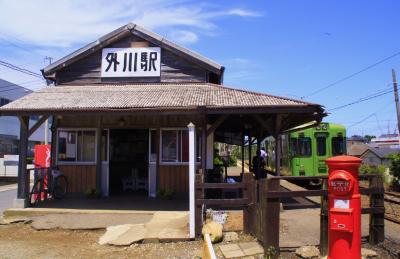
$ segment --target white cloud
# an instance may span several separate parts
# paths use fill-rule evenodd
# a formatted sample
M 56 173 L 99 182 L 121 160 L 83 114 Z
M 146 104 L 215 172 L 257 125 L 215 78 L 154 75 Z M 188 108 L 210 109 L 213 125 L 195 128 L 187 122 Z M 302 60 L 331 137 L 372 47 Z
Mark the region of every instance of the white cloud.
M 183 30 L 174 30 L 169 35 L 171 39 L 175 39 L 173 40 L 178 43 L 187 44 L 194 43 L 198 41 L 198 36 L 194 32 Z
M 215 19 L 229 16 L 246 17 L 255 17 L 260 15 L 250 10 L 236 8 L 224 10 L 223 8 L 179 0 L 157 0 L 153 1 L 133 0 L 115 0 L 111 2 L 107 0 L 88 0 L 84 1 L 76 0 L 56 0 L 27 1 L 3 0 L 0 3 L 0 36 L 7 37 L 14 40 L 18 39 L 25 43 L 37 46 L 60 47 L 67 47 L 77 44 L 87 43 L 131 21 L 135 22 L 142 26 L 153 30 L 157 29 L 163 32 L 174 30 L 180 40 L 187 43 L 192 43 L 198 41 L 198 35 L 192 31 L 196 29 L 200 33 L 212 33 L 217 27 Z
M 236 8 L 228 11 L 227 13 L 231 15 L 235 15 L 243 17 L 256 17 L 263 16 L 260 13 L 247 10 L 243 9 Z

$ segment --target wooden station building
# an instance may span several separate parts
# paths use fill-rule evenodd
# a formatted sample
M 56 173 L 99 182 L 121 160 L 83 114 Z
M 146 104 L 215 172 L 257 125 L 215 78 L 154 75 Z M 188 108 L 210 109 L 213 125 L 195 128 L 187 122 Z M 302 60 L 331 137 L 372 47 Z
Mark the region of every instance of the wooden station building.
M 82 193 L 91 188 L 99 188 L 104 196 L 119 195 L 125 188 L 142 189 L 149 197 L 155 197 L 158 190 L 172 190 L 179 196 L 190 197 L 190 211 L 193 207 L 195 174 L 201 174 L 213 169 L 213 141 L 244 146 L 245 140 L 263 139 L 268 136 L 278 137 L 283 132 L 308 122 L 319 123 L 325 114 L 323 108 L 319 105 L 281 97 L 223 86 L 224 67 L 215 62 L 134 24 L 129 23 L 64 57 L 43 69 L 43 76 L 55 84 L 30 94 L 0 108 L 0 115 L 14 115 L 20 118 L 20 149 L 18 199 L 25 205 L 29 190 L 29 176 L 26 172 L 26 153 L 28 136 L 48 118 L 52 117 L 52 166 L 56 166 L 68 177 L 70 193 Z M 36 125 L 29 125 L 29 116 L 42 116 Z

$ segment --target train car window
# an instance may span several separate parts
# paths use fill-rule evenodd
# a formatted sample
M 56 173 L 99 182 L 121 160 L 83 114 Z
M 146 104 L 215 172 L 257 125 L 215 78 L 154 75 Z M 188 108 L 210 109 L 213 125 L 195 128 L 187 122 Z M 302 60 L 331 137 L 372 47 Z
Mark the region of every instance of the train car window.
M 293 157 L 297 155 L 298 151 L 298 145 L 297 138 L 290 138 L 290 153 L 292 157 L 293 155 Z
M 325 156 L 326 154 L 326 137 L 324 136 L 318 136 L 316 137 L 317 145 L 317 155 L 320 156 Z
M 332 140 L 332 154 L 333 156 L 342 155 L 346 153 L 345 139 L 342 137 L 333 137 Z
M 308 157 L 311 156 L 311 138 L 307 137 L 299 137 L 298 140 L 298 156 L 304 157 Z

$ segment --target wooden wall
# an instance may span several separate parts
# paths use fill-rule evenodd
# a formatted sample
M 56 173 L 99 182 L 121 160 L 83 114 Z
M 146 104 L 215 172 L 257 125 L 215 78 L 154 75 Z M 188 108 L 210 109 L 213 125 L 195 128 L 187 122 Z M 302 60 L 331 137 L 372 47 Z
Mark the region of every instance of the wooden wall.
M 97 51 L 90 55 L 58 71 L 56 75 L 57 84 L 87 84 L 110 83 L 148 82 L 206 82 L 208 78 L 206 70 L 178 56 L 167 50 L 163 49 L 161 51 L 161 77 L 147 77 L 139 78 L 135 77 L 125 78 L 101 78 L 101 50 Z M 105 47 L 108 48 L 119 48 L 130 47 L 133 42 L 144 42 L 144 40 L 136 36 L 132 35 Z M 149 47 L 155 47 L 154 44 L 149 43 Z
M 183 196 L 187 197 L 189 190 L 189 170 L 188 165 L 160 165 L 159 170 L 159 188 L 157 189 L 162 189 L 166 190 L 167 189 L 175 191 L 176 195 Z
M 92 188 L 92 189 L 96 188 L 96 165 L 59 165 L 59 170 L 64 173 L 67 178 L 69 185 L 68 189 L 68 193 L 84 193 L 87 189 Z

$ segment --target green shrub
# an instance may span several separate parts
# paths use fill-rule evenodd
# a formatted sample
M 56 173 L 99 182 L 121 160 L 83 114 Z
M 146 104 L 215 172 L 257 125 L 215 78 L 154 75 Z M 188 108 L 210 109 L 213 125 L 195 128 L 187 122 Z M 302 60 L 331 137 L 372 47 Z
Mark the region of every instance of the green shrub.
M 381 165 L 375 166 L 376 165 L 372 165 L 362 164 L 359 169 L 359 173 L 362 174 L 384 174 L 385 170 L 386 170 L 385 166 Z
M 397 155 L 393 155 L 390 157 L 392 161 L 391 162 L 390 171 L 393 176 L 392 186 L 397 189 L 400 189 L 400 154 L 395 154 Z

